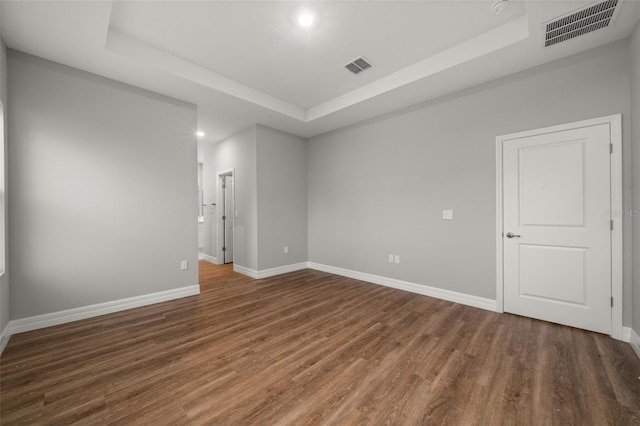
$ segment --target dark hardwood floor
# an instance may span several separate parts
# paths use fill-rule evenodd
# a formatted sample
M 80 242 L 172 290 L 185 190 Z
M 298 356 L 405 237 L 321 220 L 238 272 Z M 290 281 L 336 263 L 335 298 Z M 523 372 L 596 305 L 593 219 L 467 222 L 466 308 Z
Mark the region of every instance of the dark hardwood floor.
M 628 344 L 597 334 L 507 314 L 494 313 L 311 270 L 306 270 L 257 281 L 232 272 L 231 266 L 214 266 L 201 261 L 201 295 L 12 336 L 0 360 L 0 424 L 95 424 L 188 425 L 211 424 L 234 425 L 384 425 L 444 424 L 449 425 L 640 425 L 640 362 Z

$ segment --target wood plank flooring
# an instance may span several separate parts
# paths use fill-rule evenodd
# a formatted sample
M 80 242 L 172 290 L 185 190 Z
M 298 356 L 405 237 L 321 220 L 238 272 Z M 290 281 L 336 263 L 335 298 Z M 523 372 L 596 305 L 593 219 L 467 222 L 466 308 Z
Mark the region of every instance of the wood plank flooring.
M 12 336 L 0 360 L 0 424 L 253 425 L 628 425 L 640 424 L 640 362 L 628 344 L 597 334 L 507 314 L 499 314 L 315 271 L 306 270 L 257 281 L 233 272 L 230 266 L 215 266 L 201 261 L 201 295 Z

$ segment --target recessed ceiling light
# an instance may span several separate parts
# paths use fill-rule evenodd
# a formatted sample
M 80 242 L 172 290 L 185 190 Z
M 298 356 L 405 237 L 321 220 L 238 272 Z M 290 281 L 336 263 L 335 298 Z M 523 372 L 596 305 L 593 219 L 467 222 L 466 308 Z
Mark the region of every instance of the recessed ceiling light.
M 205 133 L 201 131 L 197 131 L 196 134 L 198 137 L 202 137 L 205 136 Z
M 299 13 L 297 20 L 298 24 L 302 27 L 307 28 L 312 27 L 315 22 L 315 13 L 311 11 L 304 11 Z

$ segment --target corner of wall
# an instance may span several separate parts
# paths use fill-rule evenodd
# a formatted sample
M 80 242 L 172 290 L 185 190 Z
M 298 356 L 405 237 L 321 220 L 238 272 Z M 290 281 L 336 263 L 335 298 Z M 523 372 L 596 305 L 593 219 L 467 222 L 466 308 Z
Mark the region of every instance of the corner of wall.
M 640 23 L 639 21 L 630 39 L 631 73 L 631 125 L 632 129 L 631 138 L 631 149 L 633 182 L 640 182 Z M 640 217 L 634 214 L 632 218 L 632 255 L 633 260 L 632 295 L 632 346 L 635 335 L 635 344 L 634 348 L 640 357 L 640 324 Z M 640 185 L 632 185 L 632 200 L 634 213 L 640 212 Z
M 257 125 L 257 150 L 256 163 L 258 222 L 258 272 L 263 273 L 292 267 L 308 260 L 307 225 L 307 179 L 306 154 L 307 148 L 306 139 L 298 136 L 262 125 Z
M 235 174 L 235 196 L 236 208 L 239 214 L 236 224 L 236 234 L 234 264 L 253 270 L 257 268 L 257 173 L 256 169 L 257 145 L 257 125 L 252 125 L 227 138 L 204 149 L 204 175 L 205 203 L 218 203 L 218 173 L 227 170 L 233 169 Z M 204 254 L 208 260 L 222 261 L 221 250 L 219 245 L 220 232 L 217 211 L 218 206 L 210 206 L 205 212 L 205 245 Z
M 5 326 L 5 327 L 0 334 L 0 356 L 1 356 L 9 341 L 10 337 L 8 333 L 8 326 Z
M 10 320 L 10 289 L 7 256 L 8 258 L 8 240 L 7 236 L 8 224 L 6 188 L 8 163 L 7 158 L 7 141 L 8 133 L 6 124 L 7 92 L 8 81 L 7 72 L 7 49 L 0 35 L 0 100 L 3 105 L 3 110 L 2 118 L 6 122 L 0 123 L 0 131 L 3 132 L 0 156 L 0 160 L 2 164 L 0 171 L 3 175 L 0 182 L 0 207 L 2 211 L 0 215 L 0 220 L 4 221 L 0 225 L 0 244 L 4 244 L 2 251 L 5 257 L 0 267 L 3 271 L 0 275 L 0 355 L 9 340 L 8 331 L 8 324 Z
M 640 357 L 640 337 L 638 333 L 635 330 L 631 329 L 630 337 L 629 341 L 632 347 L 632 348 L 638 357 L 639 359 Z

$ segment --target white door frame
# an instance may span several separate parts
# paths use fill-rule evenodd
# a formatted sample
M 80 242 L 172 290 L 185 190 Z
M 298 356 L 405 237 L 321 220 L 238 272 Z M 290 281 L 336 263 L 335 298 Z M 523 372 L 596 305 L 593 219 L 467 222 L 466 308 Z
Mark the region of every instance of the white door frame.
M 217 190 L 216 193 L 216 200 L 217 206 L 222 206 L 224 203 L 224 193 L 222 187 L 222 177 L 228 175 L 233 176 L 234 180 L 233 190 L 231 195 L 233 200 L 234 210 L 235 208 L 235 169 L 233 168 L 218 171 L 216 178 L 217 179 L 216 186 Z M 216 221 L 217 231 L 216 257 L 218 260 L 218 264 L 224 264 L 224 254 L 221 250 L 224 243 L 222 237 L 224 234 L 224 224 L 221 217 L 224 212 L 217 209 Z M 235 260 L 236 251 L 235 236 L 235 211 L 234 213 L 234 228 L 233 237 L 234 259 Z
M 509 140 L 597 125 L 604 124 L 609 124 L 613 152 L 610 158 L 611 164 L 611 211 L 623 212 L 622 195 L 623 190 L 622 179 L 622 114 L 609 116 L 505 135 L 496 137 L 496 194 L 497 212 L 496 223 L 497 279 L 496 312 L 504 312 L 504 292 L 503 246 L 504 242 L 503 231 L 503 144 Z M 612 257 L 612 295 L 614 302 L 612 309 L 612 320 L 611 337 L 623 341 L 623 241 L 622 237 L 623 215 L 610 214 L 610 218 L 614 224 L 611 243 Z

